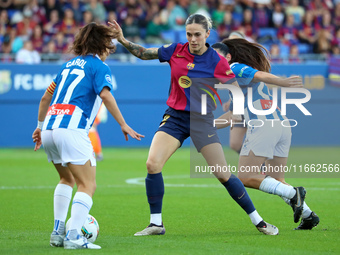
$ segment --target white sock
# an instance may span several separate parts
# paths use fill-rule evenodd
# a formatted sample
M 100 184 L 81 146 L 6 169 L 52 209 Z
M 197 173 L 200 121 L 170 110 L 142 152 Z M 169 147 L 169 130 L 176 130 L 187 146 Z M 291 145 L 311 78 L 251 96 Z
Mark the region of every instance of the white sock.
M 306 203 L 304 201 L 303 207 L 302 218 L 308 218 L 312 212 Z
M 308 218 L 312 212 L 304 200 L 303 207 L 302 218 Z M 289 199 L 282 197 L 281 197 L 288 205 L 292 205 L 290 203 L 290 199 Z
M 260 190 L 270 194 L 273 194 L 281 196 L 289 199 L 293 198 L 296 193 L 296 191 L 292 186 L 284 184 L 269 176 L 267 176 L 261 183 L 259 188 Z
M 162 225 L 162 215 L 161 213 L 158 213 L 154 214 L 150 214 L 150 223 L 152 223 L 158 225 Z
M 67 238 L 72 239 L 76 239 L 78 234 L 80 234 L 81 229 L 85 221 L 92 206 L 93 202 L 91 197 L 87 194 L 83 192 L 77 192 L 74 197 L 71 210 L 71 214 L 69 231 L 67 234 Z
M 256 210 L 254 211 L 248 215 L 250 218 L 252 222 L 255 226 L 259 224 L 262 220 L 263 221 L 262 217 L 260 216 Z
M 281 196 L 281 197 L 285 202 L 287 204 L 290 206 L 291 206 L 290 201 L 290 199 L 286 198 Z
M 64 234 L 65 232 L 65 223 L 69 206 L 72 195 L 72 191 L 73 191 L 72 187 L 69 186 L 64 184 L 58 184 L 55 189 L 54 194 L 54 221 L 55 219 L 54 230 L 56 231 L 60 234 Z

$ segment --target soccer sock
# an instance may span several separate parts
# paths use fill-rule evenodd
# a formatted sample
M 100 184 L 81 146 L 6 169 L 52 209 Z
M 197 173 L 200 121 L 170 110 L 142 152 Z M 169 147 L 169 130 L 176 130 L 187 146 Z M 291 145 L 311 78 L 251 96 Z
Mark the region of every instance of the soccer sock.
M 244 210 L 248 215 L 255 211 L 255 208 L 242 182 L 234 175 L 232 173 L 228 181 L 224 183 L 222 183 L 228 191 L 230 195 Z
M 269 176 L 265 176 L 267 177 L 262 181 L 259 188 L 260 190 L 270 194 L 274 194 L 277 195 L 290 199 L 294 197 L 296 193 L 296 191 L 292 186 L 284 184 Z
M 291 206 L 290 201 L 291 200 L 285 197 L 282 197 L 281 195 L 281 197 L 285 202 L 287 204 L 290 206 Z
M 255 211 L 249 214 L 249 216 L 253 224 L 256 226 L 262 221 L 263 221 L 263 218 L 259 215 L 257 211 L 255 209 Z
M 311 210 L 305 202 L 304 202 L 303 206 L 303 210 L 301 218 L 302 216 L 303 220 L 304 218 L 308 218 L 312 212 Z
M 55 231 L 62 235 L 65 234 L 65 223 L 69 206 L 72 195 L 72 191 L 73 189 L 69 185 L 63 184 L 58 184 L 55 189 L 54 194 L 54 218 L 55 222 L 54 227 L 54 231 Z
M 154 214 L 150 214 L 150 223 L 152 223 L 158 225 L 162 225 L 162 214 L 160 213 L 156 213 Z
M 70 225 L 69 230 L 67 234 L 67 238 L 72 239 L 77 239 L 77 237 L 80 233 L 80 231 L 92 206 L 93 202 L 91 197 L 87 194 L 83 192 L 77 192 L 74 197 L 72 206 L 71 210 L 71 214 Z
M 164 192 L 164 183 L 161 171 L 160 173 L 154 174 L 148 174 L 145 180 L 147 197 L 149 202 L 150 210 L 151 215 L 150 222 L 157 225 L 161 225 L 162 223 L 161 213 L 162 209 L 162 203 Z

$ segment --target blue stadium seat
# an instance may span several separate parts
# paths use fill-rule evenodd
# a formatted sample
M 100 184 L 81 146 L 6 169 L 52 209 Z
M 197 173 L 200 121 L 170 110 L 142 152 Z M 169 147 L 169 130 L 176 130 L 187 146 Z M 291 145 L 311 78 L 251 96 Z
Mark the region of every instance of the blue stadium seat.
M 215 43 L 220 41 L 220 39 L 217 31 L 213 29 L 211 29 L 210 32 L 210 34 L 208 38 L 207 39 L 207 43 L 209 43 L 211 45 Z
M 273 38 L 276 38 L 277 36 L 277 30 L 274 28 L 261 28 L 260 27 L 258 36 L 260 37 L 269 36 Z
M 280 55 L 283 56 L 288 56 L 290 53 L 290 47 L 288 45 L 280 44 Z
M 161 32 L 161 37 L 165 40 L 171 42 L 176 42 L 177 40 L 177 35 L 175 31 L 173 30 L 169 30 Z
M 182 43 L 186 43 L 187 41 L 186 35 L 186 31 L 184 30 L 178 30 L 177 32 L 176 30 L 178 37 L 178 42 Z
M 310 49 L 310 45 L 306 44 L 298 44 L 299 53 L 304 54 L 310 53 L 311 47 Z

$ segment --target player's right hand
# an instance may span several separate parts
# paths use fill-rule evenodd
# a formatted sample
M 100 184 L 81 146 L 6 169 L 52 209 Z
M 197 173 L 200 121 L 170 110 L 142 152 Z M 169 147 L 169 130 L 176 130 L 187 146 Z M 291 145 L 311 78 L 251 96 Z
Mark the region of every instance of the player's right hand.
M 133 138 L 140 141 L 142 137 L 143 139 L 145 136 L 140 134 L 135 131 L 130 127 L 126 124 L 122 125 L 124 126 L 121 126 L 122 131 L 125 137 L 125 140 L 128 141 L 128 135 L 129 135 Z
M 42 144 L 41 137 L 41 130 L 40 128 L 36 128 L 32 135 L 33 143 L 34 141 L 35 145 L 34 151 L 36 151 L 40 148 Z

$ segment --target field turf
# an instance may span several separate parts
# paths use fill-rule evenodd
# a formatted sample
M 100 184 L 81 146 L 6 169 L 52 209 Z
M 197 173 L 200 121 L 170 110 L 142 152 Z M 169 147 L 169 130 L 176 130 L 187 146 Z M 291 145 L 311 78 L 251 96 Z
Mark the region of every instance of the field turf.
M 320 254 L 340 254 L 340 178 L 291 178 L 286 180 L 293 185 L 306 187 L 307 191 L 306 203 L 319 215 L 321 221 L 319 226 L 311 231 L 293 231 L 298 224 L 294 224 L 292 209 L 279 198 L 259 191 L 247 189 L 257 209 L 265 220 L 277 226 L 280 230 L 279 236 L 265 236 L 257 231 L 248 217 L 229 196 L 225 188 L 212 178 L 190 178 L 190 150 L 186 148 L 180 149 L 169 161 L 163 170 L 166 186 L 163 207 L 163 218 L 167 233 L 163 236 L 134 237 L 133 234 L 147 226 L 149 222 L 149 211 L 145 194 L 144 181 L 146 174 L 145 164 L 148 149 L 106 148 L 104 152 L 104 161 L 98 162 L 97 173 L 97 188 L 94 198 L 94 204 L 90 213 L 99 220 L 100 232 L 97 242 L 103 249 L 96 251 L 66 251 L 61 248 L 53 248 L 49 246 L 49 237 L 53 227 L 53 192 L 58 180 L 57 173 L 47 159 L 43 150 L 36 152 L 26 149 L 0 149 L 0 217 L 0 254 L 155 254 Z M 339 163 L 340 148 L 291 148 L 289 163 L 297 164 L 314 163 Z M 237 164 L 237 154 L 227 149 L 226 153 L 229 164 Z

